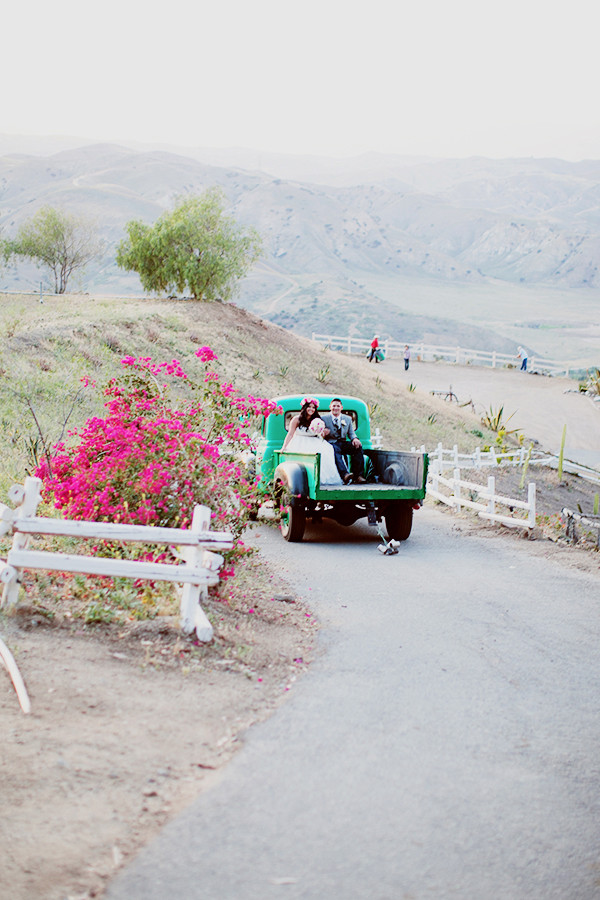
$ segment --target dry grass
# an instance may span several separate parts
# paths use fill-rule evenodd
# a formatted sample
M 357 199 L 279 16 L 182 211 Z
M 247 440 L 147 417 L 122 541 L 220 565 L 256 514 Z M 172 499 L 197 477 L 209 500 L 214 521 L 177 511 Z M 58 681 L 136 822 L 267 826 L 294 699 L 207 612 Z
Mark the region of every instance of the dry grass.
M 191 374 L 200 370 L 194 353 L 199 345 L 210 345 L 219 356 L 221 370 L 241 391 L 262 397 L 301 392 L 329 391 L 359 395 L 374 409 L 373 424 L 382 430 L 386 446 L 401 448 L 457 443 L 462 451 L 472 450 L 482 439 L 470 432 L 481 427 L 473 414 L 452 408 L 437 399 L 398 391 L 397 383 L 386 378 L 385 367 L 368 367 L 364 360 L 321 349 L 310 341 L 264 321 L 231 304 L 101 298 L 79 295 L 46 298 L 42 305 L 34 296 L 3 297 L 0 307 L 0 403 L 0 495 L 32 466 L 31 440 L 39 437 L 27 403 L 30 399 L 49 443 L 58 440 L 69 412 L 68 428 L 76 427 L 101 410 L 99 391 L 88 390 L 75 398 L 83 374 L 102 384 L 121 371 L 120 360 L 124 355 L 149 356 L 158 361 L 178 359 Z

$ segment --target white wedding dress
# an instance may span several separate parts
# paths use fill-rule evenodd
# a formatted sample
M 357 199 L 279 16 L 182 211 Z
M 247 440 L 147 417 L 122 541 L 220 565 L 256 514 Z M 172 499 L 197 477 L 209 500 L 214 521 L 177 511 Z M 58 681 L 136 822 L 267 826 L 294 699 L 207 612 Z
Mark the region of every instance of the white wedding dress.
M 320 455 L 320 486 L 342 485 L 342 481 L 336 466 L 333 448 L 329 442 L 308 432 L 307 428 L 300 426 L 296 430 L 285 451 Z

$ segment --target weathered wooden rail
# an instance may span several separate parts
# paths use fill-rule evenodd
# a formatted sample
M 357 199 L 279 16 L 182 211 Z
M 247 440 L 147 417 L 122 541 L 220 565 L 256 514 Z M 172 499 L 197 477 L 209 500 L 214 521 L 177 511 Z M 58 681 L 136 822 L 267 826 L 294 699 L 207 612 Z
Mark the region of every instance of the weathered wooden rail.
M 15 509 L 0 504 L 0 534 L 14 533 L 13 542 L 5 562 L 0 562 L 0 581 L 4 586 L 1 606 L 11 606 L 17 602 L 22 570 L 37 569 L 171 582 L 183 585 L 181 604 L 181 628 L 188 634 L 195 629 L 199 639 L 205 641 L 212 639 L 213 630 L 200 605 L 200 597 L 209 585 L 218 583 L 223 557 L 212 550 L 232 549 L 234 536 L 229 532 L 210 531 L 210 510 L 202 505 L 195 508 L 190 530 L 125 524 L 42 518 L 35 515 L 41 496 L 41 479 L 27 478 L 24 486 L 14 485 L 9 492 L 9 499 L 19 504 Z M 181 549 L 178 553 L 184 564 L 168 564 L 39 551 L 31 548 L 30 539 L 33 534 L 66 536 L 88 539 L 172 545 Z
M 410 345 L 412 361 L 444 361 L 460 365 L 486 366 L 491 368 L 517 366 L 516 355 L 449 345 L 432 345 L 417 341 Z M 349 354 L 365 354 L 370 350 L 371 339 L 327 334 L 312 333 L 312 340 L 327 348 Z M 531 355 L 528 360 L 528 370 L 548 375 L 569 377 L 571 371 L 586 368 L 574 363 L 551 360 Z M 388 339 L 379 342 L 387 358 L 403 357 L 405 343 Z
M 452 507 L 457 511 L 464 507 L 474 510 L 481 518 L 510 527 L 534 528 L 536 523 L 536 490 L 534 482 L 528 485 L 528 501 L 505 497 L 495 493 L 495 476 L 489 476 L 485 485 L 461 479 L 461 468 L 455 468 L 452 478 L 443 476 L 435 462 L 428 474 L 427 496 Z M 497 512 L 497 506 L 505 507 L 509 511 L 510 515 Z M 515 511 L 525 512 L 527 516 L 515 515 Z M 439 489 L 445 487 L 448 493 Z
M 39 517 L 35 514 L 41 498 L 42 480 L 30 476 L 23 485 L 13 485 L 7 494 L 15 508 L 0 504 L 0 535 L 13 533 L 12 545 L 5 560 L 0 560 L 0 584 L 4 585 L 0 606 L 8 608 L 17 604 L 24 569 L 57 571 L 148 580 L 173 582 L 180 592 L 180 624 L 184 634 L 195 632 L 200 641 L 211 641 L 214 629 L 201 606 L 201 599 L 206 597 L 208 586 L 218 583 L 220 569 L 224 561 L 223 556 L 213 551 L 232 549 L 234 536 L 229 532 L 216 532 L 210 530 L 210 510 L 202 506 L 195 506 L 190 530 L 111 523 L 56 519 Z M 32 535 L 63 536 L 87 539 L 171 545 L 182 564 L 169 564 L 107 558 L 37 550 L 31 546 Z M 4 662 L 9 671 L 16 668 L 9 652 Z M 0 647 L 0 659 L 3 655 L 2 649 L 7 649 L 3 643 Z M 17 682 L 12 678 L 18 693 Z

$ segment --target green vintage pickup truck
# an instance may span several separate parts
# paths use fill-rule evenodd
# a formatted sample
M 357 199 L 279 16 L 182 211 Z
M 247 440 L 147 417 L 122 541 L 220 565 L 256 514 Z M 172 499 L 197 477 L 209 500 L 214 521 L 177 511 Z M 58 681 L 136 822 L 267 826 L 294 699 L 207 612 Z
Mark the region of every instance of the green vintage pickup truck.
M 420 507 L 425 496 L 428 458 L 424 453 L 381 450 L 373 448 L 368 406 L 364 401 L 350 396 L 340 396 L 344 414 L 351 416 L 356 434 L 361 441 L 365 460 L 365 484 L 320 486 L 320 455 L 281 450 L 292 418 L 300 412 L 301 394 L 273 398 L 282 411 L 264 418 L 257 448 L 257 470 L 261 475 L 260 487 L 266 493 L 272 493 L 279 512 L 281 533 L 287 541 L 302 541 L 307 520 L 317 523 L 326 517 L 344 525 L 351 525 L 362 518 L 367 518 L 369 524 L 376 526 L 384 519 L 388 536 L 395 541 L 405 541 L 409 536 L 412 528 L 413 510 Z M 317 393 L 320 412 L 328 411 L 332 396 Z

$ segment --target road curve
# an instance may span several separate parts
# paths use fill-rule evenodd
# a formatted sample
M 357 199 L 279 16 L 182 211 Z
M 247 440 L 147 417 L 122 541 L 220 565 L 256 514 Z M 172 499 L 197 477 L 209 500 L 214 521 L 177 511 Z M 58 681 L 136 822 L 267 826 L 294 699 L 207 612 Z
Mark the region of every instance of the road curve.
M 528 543 L 491 534 L 460 534 L 452 518 L 426 506 L 416 514 L 413 534 L 395 557 L 377 553 L 377 538 L 367 526 L 309 528 L 305 543 L 287 545 L 273 527 L 261 526 L 255 539 L 266 559 L 285 572 L 322 622 L 316 659 L 271 720 L 249 730 L 244 745 L 214 788 L 204 793 L 108 887 L 105 900 L 301 900 L 526 900 L 591 900 L 600 896 L 600 740 L 598 647 L 600 636 L 600 580 L 528 553 Z

